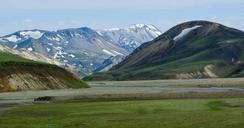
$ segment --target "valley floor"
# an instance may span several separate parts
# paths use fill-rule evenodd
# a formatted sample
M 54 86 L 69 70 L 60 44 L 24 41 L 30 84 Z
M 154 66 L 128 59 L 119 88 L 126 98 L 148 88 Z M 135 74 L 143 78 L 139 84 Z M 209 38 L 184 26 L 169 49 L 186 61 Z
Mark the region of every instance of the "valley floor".
M 206 128 L 240 128 L 244 126 L 244 78 L 231 78 L 229 79 L 174 80 L 139 81 L 111 81 L 89 82 L 91 88 L 79 89 L 53 90 L 0 93 L 0 127 L 3 128 L 54 128 L 71 127 L 75 128 L 79 127 L 86 128 L 107 128 L 111 127 L 122 128 L 147 128 L 151 127 L 176 128 L 193 128 L 197 127 Z M 54 101 L 48 104 L 42 103 L 33 103 L 35 97 L 51 96 L 54 97 Z
M 32 91 L 14 92 L 0 93 L 0 104 L 4 104 L 17 103 L 17 104 L 33 102 L 34 98 L 46 96 L 52 96 L 56 98 L 56 100 L 76 99 L 83 100 L 90 99 L 99 100 L 101 99 L 106 100 L 110 100 L 142 99 L 150 99 L 187 98 L 193 98 L 216 97 L 244 97 L 244 78 L 231 78 L 227 79 L 206 79 L 184 80 L 163 80 L 141 81 L 111 81 L 89 82 L 90 88 L 78 89 L 72 89 L 52 90 L 36 91 Z
M 0 128 L 243 128 L 244 124 L 244 98 L 226 98 L 224 99 L 182 99 L 160 100 L 134 101 L 89 102 L 71 101 L 51 103 L 49 104 L 40 104 L 26 105 L 11 109 L 1 114 L 0 123 Z

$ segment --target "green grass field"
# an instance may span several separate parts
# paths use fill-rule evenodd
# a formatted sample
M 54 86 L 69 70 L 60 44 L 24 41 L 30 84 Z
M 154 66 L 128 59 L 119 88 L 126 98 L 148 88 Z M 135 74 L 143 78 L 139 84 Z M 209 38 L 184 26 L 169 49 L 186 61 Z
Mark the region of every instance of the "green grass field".
M 99 102 L 80 102 L 76 101 L 45 104 L 26 105 L 1 113 L 0 117 L 0 127 L 3 128 L 243 128 L 244 124 L 244 98 L 235 98 L 233 99 L 194 99 L 172 100 L 130 101 Z

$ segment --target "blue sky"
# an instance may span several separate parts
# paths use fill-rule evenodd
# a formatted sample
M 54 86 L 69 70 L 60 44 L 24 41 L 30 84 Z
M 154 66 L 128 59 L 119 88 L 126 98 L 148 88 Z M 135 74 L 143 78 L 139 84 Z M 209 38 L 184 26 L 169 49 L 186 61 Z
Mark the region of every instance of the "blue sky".
M 194 0 L 122 0 L 52 0 L 0 0 L 0 36 L 8 34 L 19 30 L 32 29 L 54 30 L 68 28 L 75 28 L 85 26 L 91 27 L 95 29 L 100 29 L 118 27 L 125 27 L 132 24 L 141 23 L 150 24 L 154 25 L 163 31 L 164 31 L 177 24 L 185 21 L 196 20 L 206 20 L 218 22 L 228 26 L 244 30 L 244 0 L 200 0 L 202 1 Z

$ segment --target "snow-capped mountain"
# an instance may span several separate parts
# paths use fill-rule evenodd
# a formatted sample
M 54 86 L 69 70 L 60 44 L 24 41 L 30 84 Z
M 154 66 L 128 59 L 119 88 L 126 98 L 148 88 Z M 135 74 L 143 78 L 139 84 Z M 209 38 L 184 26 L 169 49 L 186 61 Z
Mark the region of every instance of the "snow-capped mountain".
M 136 24 L 131 26 L 130 27 L 125 29 L 115 28 L 98 31 L 99 34 L 105 38 L 105 39 L 115 43 L 116 44 L 130 52 L 132 52 L 132 51 L 143 43 L 147 41 L 149 41 L 162 34 L 161 33 L 156 27 L 155 27 L 151 25 L 140 24 Z
M 151 25 L 137 24 L 131 26 L 127 28 L 117 28 L 101 30 L 95 30 L 87 27 L 67 29 L 59 30 L 55 31 L 33 30 L 29 30 L 19 31 L 12 34 L 0 37 L 0 44 L 8 47 L 14 49 L 36 53 L 55 59 L 63 63 L 75 66 L 80 72 L 80 75 L 85 75 L 95 70 L 96 71 L 105 70 L 100 67 L 107 69 L 109 67 L 103 67 L 104 61 L 110 59 L 114 61 L 109 65 L 106 66 L 110 66 L 117 62 L 122 60 L 117 58 L 122 58 L 126 56 L 143 43 L 151 40 L 162 34 L 156 27 Z M 115 57 L 116 59 L 112 58 Z

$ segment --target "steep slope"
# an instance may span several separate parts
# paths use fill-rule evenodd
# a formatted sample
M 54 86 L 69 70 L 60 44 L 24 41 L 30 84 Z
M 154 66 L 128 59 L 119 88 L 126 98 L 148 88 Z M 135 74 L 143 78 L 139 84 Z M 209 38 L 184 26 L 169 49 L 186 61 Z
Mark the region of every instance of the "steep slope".
M 26 51 L 33 53 L 35 52 L 47 57 L 58 60 L 63 63 L 74 66 L 78 70 L 78 74 L 82 76 L 86 75 L 94 71 L 94 70 L 99 71 L 98 69 L 104 70 L 109 67 L 104 67 L 104 69 L 100 69 L 105 65 L 102 65 L 104 61 L 112 57 L 119 57 L 123 58 L 132 52 L 132 51 L 143 43 L 151 40 L 155 38 L 161 34 L 159 30 L 156 27 L 149 25 L 136 24 L 128 28 L 122 29 L 117 28 L 104 30 L 94 30 L 90 28 L 86 27 L 70 29 L 66 29 L 55 31 L 31 30 L 20 31 L 0 38 L 0 44 L 1 44 L 10 48 L 19 50 Z M 113 63 L 107 66 L 115 65 Z
M 243 72 L 244 50 L 244 32 L 215 23 L 204 21 L 192 21 L 177 25 L 154 40 L 150 42 L 145 43 L 138 48 L 123 61 L 114 67 L 109 71 L 105 73 L 98 73 L 84 79 L 89 80 L 100 80 L 105 79 L 118 80 L 141 79 L 168 79 L 201 78 L 224 77 L 231 77 L 244 76 Z
M 20 56 L 12 54 L 13 53 L 3 52 L 1 50 L 0 55 L 0 92 L 11 91 L 32 90 L 56 89 L 73 88 L 78 88 L 87 87 L 87 84 L 83 82 L 83 81 L 76 77 L 71 73 L 62 68 L 55 65 L 48 64 L 40 62 L 34 61 L 20 57 Z
M 53 59 L 49 57 L 47 57 L 41 54 L 34 52 L 27 51 L 23 50 L 18 50 L 12 49 L 8 47 L 0 45 L 0 52 L 5 52 L 20 56 L 24 58 L 36 61 L 47 63 L 57 65 L 62 67 L 66 66 L 64 63 L 60 62 L 57 60 Z M 70 65 L 66 65 L 68 66 Z

